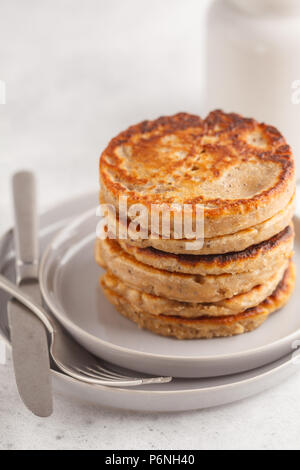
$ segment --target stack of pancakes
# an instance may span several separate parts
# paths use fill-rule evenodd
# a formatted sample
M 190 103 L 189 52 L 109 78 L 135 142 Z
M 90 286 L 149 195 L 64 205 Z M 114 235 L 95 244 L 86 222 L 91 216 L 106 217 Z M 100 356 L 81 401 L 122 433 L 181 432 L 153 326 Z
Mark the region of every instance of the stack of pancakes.
M 101 202 L 107 203 L 113 217 L 116 210 L 116 238 L 98 239 L 96 243 L 96 260 L 107 271 L 100 281 L 105 294 L 121 314 L 155 333 L 178 338 L 206 338 L 235 335 L 250 331 L 261 325 L 269 314 L 283 306 L 291 295 L 295 281 L 295 269 L 292 261 L 294 234 L 292 219 L 295 201 L 295 176 L 293 155 L 284 138 L 275 128 L 235 114 L 227 114 L 218 110 L 209 114 L 206 119 L 184 113 L 138 124 L 121 133 L 111 141 L 100 157 Z M 172 204 L 189 205 L 190 227 L 195 227 L 196 206 L 200 204 L 204 211 L 204 243 L 197 243 L 184 232 L 185 238 L 178 238 L 175 224 L 171 225 L 170 236 L 164 233 L 162 223 L 151 232 L 153 204 L 169 208 Z M 138 203 L 149 210 L 149 226 L 143 226 L 138 237 L 131 232 L 133 218 L 118 217 L 119 196 L 126 196 L 128 208 Z M 129 237 L 120 236 L 127 229 Z

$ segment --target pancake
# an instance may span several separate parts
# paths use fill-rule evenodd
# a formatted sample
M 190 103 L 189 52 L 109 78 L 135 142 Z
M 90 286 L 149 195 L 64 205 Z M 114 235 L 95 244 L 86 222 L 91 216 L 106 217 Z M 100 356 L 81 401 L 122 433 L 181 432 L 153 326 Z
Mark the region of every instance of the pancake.
M 257 285 L 261 284 L 271 277 L 272 274 L 284 264 L 287 258 L 280 259 L 278 263 L 271 266 L 264 266 L 262 269 L 253 271 L 233 274 L 209 275 L 206 276 L 200 275 L 170 272 L 152 267 L 144 264 L 138 261 L 131 255 L 125 252 L 116 241 L 108 238 L 104 240 L 97 240 L 96 245 L 96 260 L 101 266 L 105 266 L 124 282 L 129 285 L 137 289 L 154 295 L 185 302 L 216 302 L 250 290 Z
M 122 315 L 138 324 L 139 327 L 147 329 L 157 334 L 183 339 L 209 338 L 231 336 L 249 332 L 260 326 L 268 317 L 272 313 L 279 309 L 287 303 L 295 285 L 295 265 L 291 262 L 282 279 L 273 293 L 258 305 L 239 314 L 230 316 L 212 318 L 208 317 L 189 319 L 173 316 L 153 315 L 143 310 L 137 309 L 130 304 L 128 300 L 105 286 L 104 291 L 108 299 Z
M 221 254 L 231 252 L 243 251 L 250 246 L 260 243 L 271 238 L 288 226 L 291 222 L 295 208 L 295 193 L 288 205 L 272 217 L 262 223 L 240 231 L 235 233 L 212 238 L 204 238 L 202 247 L 196 248 L 193 240 L 183 239 L 174 239 L 154 238 L 149 234 L 145 234 L 145 238 L 140 238 L 136 239 L 135 234 L 130 231 L 130 226 L 128 223 L 128 237 L 126 240 L 126 244 L 142 248 L 146 248 L 150 247 L 165 252 L 177 254 Z M 121 222 L 117 219 L 117 228 Z M 106 202 L 101 198 L 101 204 Z
M 234 296 L 232 298 L 213 303 L 195 303 L 181 302 L 156 296 L 142 292 L 126 284 L 109 271 L 100 278 L 100 284 L 104 289 L 108 289 L 120 296 L 130 304 L 135 309 L 145 311 L 153 315 L 177 316 L 185 318 L 196 318 L 202 316 L 210 317 L 232 315 L 242 312 L 259 304 L 275 290 L 289 264 L 288 260 L 283 266 L 266 281 L 262 284 L 256 286 L 248 292 Z
M 243 251 L 216 255 L 171 254 L 151 248 L 141 248 L 135 247 L 129 244 L 124 240 L 117 240 L 124 251 L 133 256 L 136 260 L 159 269 L 175 272 L 206 275 L 218 275 L 226 273 L 238 273 L 263 269 L 266 266 L 271 267 L 277 265 L 281 260 L 290 256 L 293 250 L 294 232 L 292 225 L 290 225 L 281 232 L 274 236 L 270 239 L 261 243 L 250 247 Z
M 295 188 L 295 178 L 294 161 L 290 148 L 278 130 L 273 127 L 232 113 L 228 114 L 218 110 L 211 113 L 203 121 L 200 117 L 184 113 L 143 122 L 131 127 L 114 138 L 103 152 L 100 159 L 100 181 L 105 200 L 118 208 L 119 196 L 127 196 L 128 207 L 139 202 L 149 208 L 149 213 L 154 214 L 156 210 L 152 205 L 189 204 L 191 208 L 190 219 L 195 226 L 196 205 L 200 203 L 204 210 L 204 237 L 209 238 L 235 233 L 266 221 L 285 208 L 291 199 Z

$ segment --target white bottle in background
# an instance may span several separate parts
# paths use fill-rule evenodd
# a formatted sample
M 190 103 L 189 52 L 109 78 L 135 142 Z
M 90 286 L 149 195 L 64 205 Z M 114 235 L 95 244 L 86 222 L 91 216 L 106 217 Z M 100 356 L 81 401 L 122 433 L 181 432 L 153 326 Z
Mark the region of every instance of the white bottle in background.
M 208 13 L 206 43 L 207 63 L 206 88 L 206 111 L 218 108 L 239 113 L 276 126 L 283 133 L 294 152 L 299 174 L 300 168 L 300 0 L 216 0 L 211 5 Z

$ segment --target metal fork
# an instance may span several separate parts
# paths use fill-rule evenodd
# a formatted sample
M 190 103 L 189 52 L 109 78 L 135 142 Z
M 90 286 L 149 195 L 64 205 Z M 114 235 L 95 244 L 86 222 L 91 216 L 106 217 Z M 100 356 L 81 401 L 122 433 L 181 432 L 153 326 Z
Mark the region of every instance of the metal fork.
M 136 386 L 140 385 L 171 382 L 172 377 L 131 377 L 125 374 L 120 373 L 112 366 L 108 364 L 104 365 L 101 361 L 83 348 L 68 335 L 64 331 L 58 322 L 53 318 L 49 316 L 45 309 L 38 305 L 31 297 L 27 295 L 19 288 L 2 275 L 0 275 L 0 288 L 7 292 L 32 311 L 43 323 L 47 329 L 50 335 L 50 353 L 54 363 L 58 368 L 66 374 L 78 380 L 92 384 L 116 387 L 127 386 Z

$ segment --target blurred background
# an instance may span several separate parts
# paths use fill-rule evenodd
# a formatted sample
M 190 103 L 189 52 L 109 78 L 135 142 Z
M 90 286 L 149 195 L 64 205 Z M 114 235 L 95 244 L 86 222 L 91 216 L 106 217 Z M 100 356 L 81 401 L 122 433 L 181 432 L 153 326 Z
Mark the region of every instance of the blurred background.
M 6 105 L 0 105 L 0 232 L 12 222 L 10 195 L 10 177 L 14 170 L 23 168 L 34 169 L 38 177 L 41 210 L 75 194 L 98 190 L 98 157 L 111 137 L 128 126 L 141 120 L 155 118 L 162 114 L 171 114 L 183 110 L 201 114 L 203 86 L 203 44 L 205 13 L 210 0 L 84 0 L 9 0 L 0 0 L 0 79 L 6 82 Z
M 120 131 L 137 122 L 183 111 L 203 115 L 215 108 L 238 112 L 276 126 L 283 132 L 294 151 L 297 161 L 300 157 L 300 63 L 298 59 L 300 47 L 300 0 L 25 0 L 0 0 L 0 80 L 6 85 L 6 104 L 0 104 L 0 232 L 12 222 L 10 179 L 13 172 L 20 169 L 33 169 L 38 176 L 40 211 L 72 196 L 98 190 L 98 165 L 99 155 L 110 139 Z

